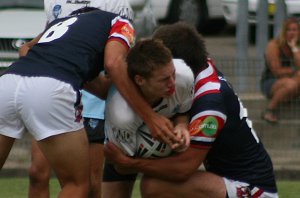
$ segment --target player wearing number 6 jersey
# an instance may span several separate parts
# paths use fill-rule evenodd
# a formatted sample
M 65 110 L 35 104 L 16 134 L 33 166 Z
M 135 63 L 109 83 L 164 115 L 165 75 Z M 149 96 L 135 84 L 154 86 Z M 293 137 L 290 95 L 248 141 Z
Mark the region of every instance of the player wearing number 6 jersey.
M 121 80 L 123 90 L 132 91 L 125 86 L 129 84 L 126 72 L 125 58 L 128 50 L 133 44 L 135 39 L 134 30 L 128 20 L 122 18 L 116 14 L 97 10 L 88 13 L 59 19 L 50 23 L 40 38 L 38 43 L 31 48 L 26 56 L 22 57 L 10 66 L 0 78 L 0 166 L 1 169 L 16 138 L 21 138 L 26 130 L 38 141 L 38 145 L 54 170 L 62 187 L 59 197 L 88 197 L 89 181 L 89 158 L 87 137 L 83 127 L 81 112 L 82 108 L 79 90 L 83 88 L 92 89 L 100 94 L 106 90 L 106 84 L 98 76 L 99 72 L 105 68 L 111 75 L 113 81 Z M 113 72 L 118 72 L 118 79 L 116 80 Z
M 111 143 L 107 144 L 105 148 L 106 158 L 123 169 L 145 173 L 141 181 L 141 190 L 143 198 L 157 197 L 161 198 L 170 197 L 175 198 L 180 197 L 223 198 L 242 198 L 246 197 L 259 198 L 278 198 L 277 189 L 271 160 L 262 143 L 252 127 L 252 123 L 247 117 L 247 111 L 243 107 L 239 99 L 227 81 L 214 65 L 211 59 L 207 58 L 204 42 L 197 32 L 194 27 L 179 23 L 160 27 L 154 34 L 154 38 L 162 40 L 171 51 L 175 58 L 184 51 L 190 58 L 186 61 L 196 76 L 194 101 L 190 111 L 191 120 L 189 129 L 191 137 L 190 147 L 186 151 L 169 157 L 156 159 L 130 158 L 124 154 Z M 198 169 L 201 164 L 205 166 L 205 171 Z M 197 56 L 190 56 L 190 52 L 196 52 Z

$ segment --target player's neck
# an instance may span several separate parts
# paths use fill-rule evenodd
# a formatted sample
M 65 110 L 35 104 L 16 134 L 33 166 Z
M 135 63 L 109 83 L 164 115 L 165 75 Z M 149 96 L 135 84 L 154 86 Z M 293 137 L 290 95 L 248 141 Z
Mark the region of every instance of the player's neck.
M 148 94 L 144 92 L 142 92 L 145 99 L 149 104 L 151 107 L 155 107 L 156 106 L 161 102 L 162 98 L 163 97 L 156 97 L 152 95 L 154 94 Z
M 163 99 L 164 98 L 156 98 L 158 99 L 154 99 L 150 101 L 147 102 L 150 104 L 150 106 L 154 108 L 155 107 L 160 104 Z

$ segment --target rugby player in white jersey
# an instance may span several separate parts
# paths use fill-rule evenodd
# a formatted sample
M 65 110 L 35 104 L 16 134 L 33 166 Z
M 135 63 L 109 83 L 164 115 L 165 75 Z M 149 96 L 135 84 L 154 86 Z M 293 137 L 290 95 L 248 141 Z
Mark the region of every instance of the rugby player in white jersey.
M 194 77 L 191 70 L 182 59 L 172 59 L 172 53 L 163 45 L 161 41 L 149 39 L 147 40 L 139 41 L 129 52 L 127 59 L 129 77 L 133 80 L 140 91 L 146 100 L 153 108 L 156 112 L 169 118 L 173 118 L 175 129 L 179 137 L 185 141 L 184 146 L 178 149 L 183 149 L 189 145 L 189 139 L 187 127 L 188 121 L 186 114 L 189 110 L 192 104 L 194 81 Z M 129 105 L 116 89 L 110 91 L 106 101 L 105 126 L 105 132 L 109 141 L 113 142 L 129 156 L 135 156 L 137 152 L 136 143 L 136 134 L 139 128 L 143 125 L 143 121 L 139 116 Z M 131 197 L 132 188 L 137 174 L 119 175 L 114 166 L 106 162 L 104 171 L 103 186 L 104 197 L 115 198 L 120 197 L 124 198 Z

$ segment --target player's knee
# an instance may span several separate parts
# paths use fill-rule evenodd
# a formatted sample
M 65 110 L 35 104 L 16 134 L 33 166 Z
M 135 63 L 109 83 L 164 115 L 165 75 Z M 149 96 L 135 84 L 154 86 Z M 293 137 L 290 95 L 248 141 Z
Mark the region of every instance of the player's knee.
M 39 183 L 37 184 L 42 184 L 47 183 L 48 185 L 50 178 L 51 174 L 50 170 L 43 169 L 39 169 L 39 168 L 35 166 L 31 166 L 29 170 L 29 175 L 30 183 L 32 184 Z

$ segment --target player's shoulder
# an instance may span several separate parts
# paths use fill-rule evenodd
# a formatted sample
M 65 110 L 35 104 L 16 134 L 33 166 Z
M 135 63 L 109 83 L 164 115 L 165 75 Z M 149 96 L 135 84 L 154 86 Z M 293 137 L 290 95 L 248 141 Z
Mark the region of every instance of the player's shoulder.
M 109 91 L 108 96 L 106 100 L 105 115 L 106 119 L 111 119 L 113 124 L 119 126 L 119 127 L 124 126 L 130 125 L 133 121 L 137 119 L 138 115 L 135 113 L 131 107 L 116 88 L 115 86 L 112 86 Z
M 173 63 L 175 67 L 176 71 L 176 82 L 179 82 L 187 84 L 194 84 L 194 75 L 191 69 L 184 61 L 185 60 L 179 59 L 173 59 Z

